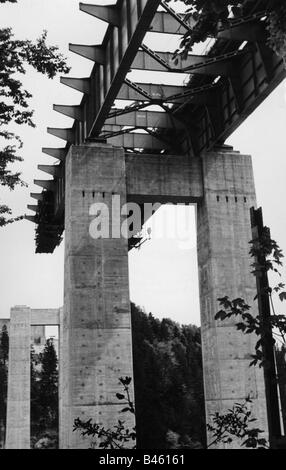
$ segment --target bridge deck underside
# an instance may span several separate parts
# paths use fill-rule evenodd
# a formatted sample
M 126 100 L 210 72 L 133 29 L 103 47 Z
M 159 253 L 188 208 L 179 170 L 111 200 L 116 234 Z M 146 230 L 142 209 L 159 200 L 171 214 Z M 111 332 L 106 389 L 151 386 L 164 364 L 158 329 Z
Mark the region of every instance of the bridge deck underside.
M 94 139 L 101 139 L 113 145 L 125 147 L 126 152 L 149 154 L 168 154 L 198 156 L 216 145 L 224 143 L 226 139 L 260 104 L 286 76 L 284 63 L 268 46 L 264 19 L 268 1 L 249 2 L 250 7 L 246 17 L 229 20 L 228 24 L 219 30 L 218 37 L 207 55 L 190 55 L 184 60 L 180 57 L 175 60 L 172 53 L 153 51 L 143 43 L 147 32 L 182 35 L 195 25 L 187 22 L 185 16 L 176 14 L 161 0 L 142 0 L 135 2 L 127 0 L 118 0 L 116 5 L 106 7 L 80 4 L 81 10 L 109 23 L 103 43 L 99 46 L 70 45 L 71 50 L 93 61 L 94 66 L 90 77 L 79 78 L 65 77 L 61 82 L 80 91 L 83 95 L 80 106 L 69 106 L 55 105 L 53 109 L 75 119 L 72 129 L 48 129 L 49 133 L 66 141 L 66 146 L 58 149 L 42 149 L 46 153 L 61 161 L 55 165 L 39 165 L 39 169 L 51 175 L 52 179 L 34 181 L 43 189 L 42 193 L 31 195 L 38 201 L 37 205 L 29 206 L 37 215 L 26 217 L 36 223 L 36 251 L 51 253 L 60 242 L 64 226 L 65 158 L 71 145 L 82 145 Z M 134 83 L 128 79 L 127 74 L 131 69 L 163 72 L 167 75 L 177 73 L 189 74 L 186 86 L 159 85 L 151 83 Z M 157 105 L 156 111 L 149 105 Z M 163 7 L 163 11 L 158 11 L 159 6 Z

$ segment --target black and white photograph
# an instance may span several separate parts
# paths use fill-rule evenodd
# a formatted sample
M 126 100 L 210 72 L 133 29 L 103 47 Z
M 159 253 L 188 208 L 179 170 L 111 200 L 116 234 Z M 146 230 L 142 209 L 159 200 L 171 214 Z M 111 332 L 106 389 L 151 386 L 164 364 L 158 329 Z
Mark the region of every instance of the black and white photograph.
M 168 467 L 190 467 L 190 450 L 286 450 L 286 208 L 286 0 L 89 0 L 90 4 L 74 0 L 0 0 L 0 450 L 91 450 L 95 465 L 123 468 Z

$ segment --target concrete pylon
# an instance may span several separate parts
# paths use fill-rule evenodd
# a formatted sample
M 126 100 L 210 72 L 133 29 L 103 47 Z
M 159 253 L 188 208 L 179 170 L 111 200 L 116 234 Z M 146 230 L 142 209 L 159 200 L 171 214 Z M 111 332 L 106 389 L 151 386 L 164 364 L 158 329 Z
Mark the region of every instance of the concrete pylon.
M 264 381 L 262 370 L 257 367 L 249 367 L 256 339 L 253 335 L 244 335 L 235 329 L 236 320 L 215 321 L 214 316 L 220 309 L 217 299 L 228 295 L 231 300 L 240 297 L 253 307 L 252 313 L 258 313 L 255 300 L 256 290 L 255 278 L 251 273 L 249 251 L 249 242 L 252 238 L 249 208 L 256 205 L 256 200 L 251 157 L 228 151 L 209 152 L 202 157 L 204 192 L 204 198 L 198 205 L 197 217 L 199 274 L 202 332 L 206 411 L 207 422 L 211 423 L 211 414 L 217 411 L 223 412 L 232 407 L 235 402 L 243 402 L 248 395 L 253 399 L 252 411 L 257 420 L 254 425 L 267 432 L 267 422 Z M 239 447 L 238 442 L 233 442 L 232 447 Z
M 26 306 L 17 306 L 11 309 L 9 324 L 9 350 L 8 373 L 7 411 L 6 428 L 6 434 L 5 449 L 30 449 L 31 429 L 30 413 L 31 405 L 31 343 L 35 346 L 39 346 L 38 339 L 43 347 L 45 343 L 45 325 L 55 326 L 60 324 L 60 317 L 61 309 L 32 309 Z
M 31 311 L 29 307 L 20 307 L 11 308 L 10 330 L 9 337 L 9 353 L 8 384 L 6 438 L 5 449 L 30 449 L 30 357 L 31 335 Z
M 90 419 L 107 427 L 113 427 L 122 416 L 119 412 L 122 408 L 115 395 L 120 389 L 118 378 L 125 376 L 133 377 L 131 329 L 128 271 L 128 240 L 124 238 L 108 238 L 96 239 L 92 237 L 91 225 L 98 211 L 93 204 L 105 204 L 105 208 L 111 209 L 113 193 L 121 196 L 121 205 L 126 201 L 126 183 L 124 149 L 93 143 L 83 146 L 72 146 L 67 156 L 66 165 L 65 238 L 65 277 L 61 356 L 60 445 L 60 449 L 78 449 L 90 447 L 90 440 L 82 438 L 79 432 L 72 432 L 75 418 Z M 123 415 L 129 429 L 134 426 L 134 416 Z M 110 230 L 115 222 L 111 215 L 107 223 Z

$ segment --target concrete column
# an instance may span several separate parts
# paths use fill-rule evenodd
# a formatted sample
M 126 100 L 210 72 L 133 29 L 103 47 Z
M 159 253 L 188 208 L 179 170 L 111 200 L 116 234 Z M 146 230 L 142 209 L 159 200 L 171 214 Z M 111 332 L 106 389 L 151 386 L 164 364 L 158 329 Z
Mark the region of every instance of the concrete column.
M 59 312 L 59 317 L 58 340 L 58 393 L 59 407 L 58 409 L 59 413 L 59 417 L 58 421 L 59 425 L 59 447 L 61 443 L 61 423 L 63 423 L 63 418 L 62 414 L 63 410 L 63 401 L 62 403 L 64 393 L 63 378 L 63 356 L 62 352 L 63 348 L 62 349 L 63 337 L 63 313 L 64 309 L 60 307 Z
M 91 222 L 95 219 L 95 215 L 89 215 L 92 205 L 96 203 L 105 203 L 111 210 L 113 193 L 121 196 L 121 206 L 126 200 L 126 182 L 124 150 L 107 145 L 90 144 L 71 148 L 66 161 L 65 241 L 65 293 L 61 350 L 62 355 L 60 429 L 60 447 L 74 449 L 87 448 L 90 444 L 90 439 L 83 439 L 78 432 L 73 432 L 73 421 L 78 417 L 84 420 L 90 419 L 107 427 L 113 427 L 118 419 L 124 419 L 130 428 L 134 425 L 133 417 L 119 413 L 122 408 L 115 396 L 120 389 L 118 379 L 122 376 L 133 376 L 130 310 L 128 273 L 128 244 L 126 238 L 93 239 L 89 231 Z M 109 224 L 110 230 L 115 219 L 110 216 Z
M 8 379 L 7 419 L 6 432 L 6 449 L 30 449 L 30 351 L 31 337 L 30 314 L 30 308 L 26 307 L 16 307 L 11 309 L 11 313 L 9 339 L 9 356 Z
M 207 154 L 202 157 L 204 188 L 204 198 L 198 205 L 198 255 L 200 287 L 203 356 L 207 423 L 211 421 L 211 413 L 227 411 L 236 402 L 243 402 L 248 395 L 253 399 L 253 413 L 258 421 L 254 424 L 267 432 L 267 425 L 264 382 L 261 369 L 249 365 L 257 338 L 252 335 L 244 335 L 235 329 L 235 320 L 215 321 L 214 317 L 220 308 L 217 299 L 226 296 L 232 299 L 240 297 L 253 307 L 252 313 L 257 313 L 257 306 L 253 299 L 256 294 L 255 278 L 250 272 L 249 243 L 251 239 L 250 208 L 256 205 L 256 200 L 251 157 L 221 150 Z M 233 443 L 232 447 L 239 447 L 239 443 Z

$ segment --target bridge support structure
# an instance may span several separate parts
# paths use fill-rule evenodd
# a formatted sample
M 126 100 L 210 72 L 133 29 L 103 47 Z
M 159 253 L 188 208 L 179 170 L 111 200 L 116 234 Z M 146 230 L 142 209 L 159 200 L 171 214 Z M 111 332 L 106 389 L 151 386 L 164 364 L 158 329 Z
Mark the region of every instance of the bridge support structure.
M 31 377 L 30 373 L 31 369 L 31 338 L 34 326 L 59 326 L 62 309 L 46 309 L 44 310 L 32 309 L 26 306 L 17 306 L 11 309 L 9 335 L 9 349 L 8 382 L 7 411 L 5 449 L 30 449 L 31 443 L 31 422 L 30 413 L 31 391 Z
M 125 154 L 124 150 L 107 144 L 91 143 L 84 145 L 71 147 L 66 160 L 65 229 L 65 289 L 64 310 L 39 311 L 17 306 L 11 313 L 6 448 L 30 448 L 30 348 L 31 324 L 60 324 L 60 411 L 60 449 L 89 448 L 90 440 L 73 431 L 74 419 L 92 420 L 110 429 L 121 417 L 122 404 L 116 399 L 116 393 L 120 390 L 119 377 L 133 377 L 132 346 L 128 270 L 128 231 L 123 229 L 128 211 L 121 211 L 127 202 L 136 203 L 140 209 L 147 203 L 184 203 L 197 205 L 197 234 L 205 394 L 207 422 L 210 422 L 212 413 L 225 411 L 236 402 L 242 402 L 250 396 L 256 426 L 267 431 L 264 378 L 261 369 L 249 366 L 256 339 L 237 331 L 233 320 L 215 321 L 215 315 L 219 309 L 218 298 L 227 296 L 231 299 L 241 297 L 257 311 L 254 299 L 256 291 L 255 279 L 250 273 L 249 242 L 251 238 L 250 209 L 256 202 L 251 157 L 223 147 L 195 159 L 185 156 Z M 135 425 L 134 415 L 123 415 L 129 430 Z M 238 447 L 238 442 L 232 442 L 232 448 Z M 133 398 L 133 381 L 130 391 Z
M 114 426 L 121 417 L 119 413 L 124 406 L 116 399 L 116 393 L 120 390 L 119 377 L 133 377 L 132 364 L 132 347 L 128 271 L 128 239 L 122 237 L 112 238 L 111 233 L 118 223 L 105 213 L 101 223 L 110 231 L 106 238 L 98 239 L 92 237 L 92 222 L 97 213 L 96 204 L 112 211 L 112 195 L 120 196 L 122 205 L 126 202 L 126 183 L 124 150 L 102 145 L 92 144 L 87 146 L 72 147 L 67 157 L 66 168 L 66 187 L 65 224 L 66 230 L 65 243 L 65 281 L 64 294 L 65 298 L 62 331 L 62 378 L 60 420 L 60 447 L 65 449 L 90 447 L 90 439 L 81 437 L 80 432 L 73 432 L 74 419 L 90 420 L 109 428 Z M 135 424 L 133 415 L 123 417 L 130 430 Z
M 263 372 L 257 367 L 249 367 L 257 338 L 252 335 L 245 335 L 234 326 L 238 319 L 229 319 L 215 321 L 215 314 L 220 310 L 218 299 L 227 296 L 232 300 L 241 298 L 252 307 L 252 314 L 258 315 L 258 304 L 254 299 L 257 293 L 255 277 L 251 273 L 249 251 L 249 243 L 252 238 L 250 216 L 250 208 L 256 206 L 256 199 L 251 156 L 220 151 L 207 153 L 202 158 L 202 164 L 204 188 L 204 197 L 197 206 L 197 222 L 198 256 L 201 314 L 201 327 L 203 351 L 204 383 L 207 422 L 211 422 L 211 415 L 217 412 L 224 412 L 238 402 L 243 403 L 248 396 L 253 402 L 251 407 L 259 428 L 268 431 Z M 226 447 L 240 447 L 235 441 Z
M 116 232 L 121 215 L 110 217 L 106 226 L 104 210 L 101 215 L 101 223 L 109 228 L 107 238 L 95 239 L 92 235 L 92 227 L 99 214 L 98 205 L 104 204 L 111 214 L 113 195 L 120 195 L 121 207 L 128 201 L 141 205 L 147 202 L 158 203 L 197 203 L 198 260 L 199 264 L 203 354 L 207 421 L 216 410 L 222 412 L 238 401 L 242 401 L 249 396 L 253 401 L 253 411 L 260 429 L 267 429 L 264 383 L 261 369 L 249 368 L 250 356 L 253 351 L 255 338 L 237 332 L 233 321 L 217 322 L 214 317 L 219 309 L 218 298 L 227 295 L 231 298 L 242 297 L 252 305 L 256 290 L 255 279 L 250 273 L 249 242 L 251 238 L 250 209 L 256 202 L 251 157 L 224 148 L 207 153 L 200 158 L 194 158 L 165 155 L 147 155 L 125 154 L 123 149 L 97 143 L 71 147 L 66 161 L 66 243 L 65 266 L 65 302 L 63 324 L 63 348 L 62 365 L 63 369 L 61 417 L 61 448 L 81 448 L 89 445 L 78 434 L 72 432 L 74 418 L 92 419 L 108 427 L 117 422 L 117 412 L 121 409 L 115 398 L 118 387 L 118 378 L 122 376 L 132 376 L 132 337 L 130 317 L 128 275 L 128 240 Z M 119 237 L 112 239 L 112 229 Z M 131 417 L 130 427 L 134 424 Z
M 39 169 L 54 179 L 34 180 L 43 192 L 30 194 L 39 203 L 27 206 L 36 214 L 25 217 L 36 224 L 36 253 L 52 253 L 59 244 L 65 227 L 66 233 L 64 320 L 61 326 L 63 343 L 60 416 L 61 428 L 61 447 L 66 448 L 80 448 L 88 445 L 71 431 L 75 417 L 93 418 L 106 425 L 113 421 L 116 405 L 113 400 L 119 374 L 132 375 L 132 352 L 128 284 L 128 241 L 123 237 L 91 238 L 90 228 L 95 217 L 95 204 L 104 204 L 106 209 L 113 210 L 113 196 L 120 196 L 122 206 L 127 201 L 139 204 L 171 202 L 197 204 L 198 228 L 198 250 L 207 417 L 215 410 L 222 411 L 235 401 L 251 396 L 259 427 L 266 429 L 264 386 L 261 371 L 247 368 L 253 346 L 252 341 L 238 334 L 232 322 L 218 323 L 214 318 L 219 306 L 217 298 L 222 296 L 243 297 L 251 304 L 255 291 L 255 280 L 249 274 L 248 242 L 251 238 L 249 210 L 255 203 L 255 192 L 250 158 L 225 147 L 210 151 L 227 139 L 233 132 L 285 78 L 284 62 L 267 45 L 266 17 L 269 12 L 266 2 L 247 2 L 240 17 L 229 18 L 226 25 L 217 24 L 219 40 L 203 55 L 189 54 L 177 63 L 172 52 L 153 51 L 145 43 L 146 32 L 184 35 L 195 24 L 186 15 L 176 13 L 164 0 L 118 0 L 113 6 L 79 4 L 82 11 L 108 23 L 103 43 L 94 46 L 71 44 L 70 50 L 95 62 L 90 77 L 63 77 L 60 82 L 83 93 L 80 105 L 55 104 L 53 109 L 75 120 L 71 128 L 48 128 L 48 133 L 65 141 L 67 146 L 58 148 L 43 148 L 43 152 L 61 162 L 54 165 L 39 165 Z M 184 85 L 170 87 L 162 75 L 162 84 L 133 82 L 127 74 L 132 70 L 161 71 L 167 77 L 174 72 L 190 74 Z M 147 109 L 155 104 L 165 112 Z M 96 139 L 114 146 L 95 143 Z M 109 230 L 115 221 L 108 219 Z

